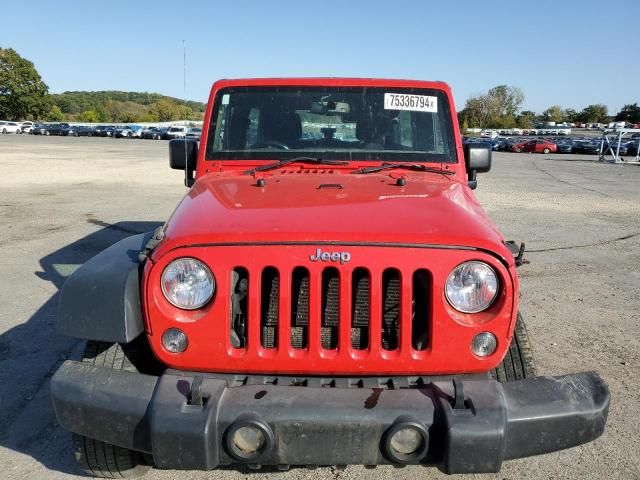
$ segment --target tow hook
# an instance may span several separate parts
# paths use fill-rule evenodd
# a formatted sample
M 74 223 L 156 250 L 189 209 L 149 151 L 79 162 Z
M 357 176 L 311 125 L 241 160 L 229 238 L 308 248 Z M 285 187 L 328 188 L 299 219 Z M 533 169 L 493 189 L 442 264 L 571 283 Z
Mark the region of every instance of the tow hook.
M 201 388 L 203 377 L 197 375 L 193 380 L 191 384 L 190 393 L 189 398 L 187 404 L 192 405 L 203 406 L 205 402 L 205 399 L 202 392 Z
M 466 408 L 465 401 L 465 397 L 463 385 L 462 380 L 455 378 L 453 379 L 454 393 L 454 397 L 452 401 L 452 408 L 455 410 L 465 410 Z
M 521 242 L 519 248 L 515 241 L 506 241 L 505 244 L 509 249 L 513 255 L 515 260 L 516 267 L 526 264 L 531 263 L 526 259 L 524 258 L 525 248 L 525 243 Z

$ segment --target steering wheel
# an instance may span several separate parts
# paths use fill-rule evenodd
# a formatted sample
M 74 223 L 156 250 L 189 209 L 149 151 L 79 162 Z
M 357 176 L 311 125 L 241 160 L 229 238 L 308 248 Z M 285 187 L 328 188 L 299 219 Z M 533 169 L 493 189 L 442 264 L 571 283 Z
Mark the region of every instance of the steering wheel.
M 290 148 L 289 146 L 281 142 L 273 140 L 266 140 L 261 143 L 257 145 L 254 146 L 254 148 L 258 148 L 271 147 L 278 148 L 284 150 L 289 150 Z

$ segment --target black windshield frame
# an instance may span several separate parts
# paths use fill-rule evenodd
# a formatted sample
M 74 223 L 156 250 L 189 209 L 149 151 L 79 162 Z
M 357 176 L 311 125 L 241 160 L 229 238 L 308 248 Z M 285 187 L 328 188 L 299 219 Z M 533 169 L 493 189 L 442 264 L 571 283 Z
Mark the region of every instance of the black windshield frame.
M 449 98 L 445 91 L 437 89 L 401 87 L 329 86 L 236 86 L 221 89 L 216 92 L 213 108 L 208 126 L 207 141 L 205 148 L 205 160 L 213 161 L 230 160 L 281 160 L 301 155 L 351 161 L 417 162 L 454 164 L 458 162 L 456 143 Z M 426 95 L 436 97 L 438 108 L 437 114 L 442 144 L 445 148 L 445 153 L 434 153 L 423 151 L 374 150 L 342 149 L 332 150 L 328 148 L 317 149 L 297 148 L 289 150 L 275 148 L 258 150 L 236 149 L 221 149 L 214 146 L 216 129 L 224 94 L 247 93 L 276 94 L 282 92 L 290 94 L 297 92 L 319 94 L 329 94 L 340 93 L 364 95 L 371 93 L 377 94 L 394 93 L 413 95 Z

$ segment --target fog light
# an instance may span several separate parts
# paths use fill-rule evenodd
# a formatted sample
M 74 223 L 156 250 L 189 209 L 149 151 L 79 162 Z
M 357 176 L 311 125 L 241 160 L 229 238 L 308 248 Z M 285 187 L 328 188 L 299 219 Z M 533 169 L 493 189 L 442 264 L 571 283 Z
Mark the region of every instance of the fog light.
M 395 453 L 401 455 L 413 455 L 423 447 L 423 439 L 422 434 L 415 429 L 410 427 L 408 428 L 403 428 L 399 430 L 391 436 L 389 446 Z
M 172 353 L 179 353 L 183 352 L 187 349 L 188 345 L 188 341 L 187 337 L 185 333 L 179 329 L 175 328 L 170 328 L 163 333 L 162 338 L 162 344 L 166 350 Z
M 480 357 L 485 357 L 490 355 L 494 353 L 497 347 L 497 342 L 496 338 L 492 333 L 488 332 L 482 332 L 474 337 L 471 345 L 471 349 L 474 354 Z
M 266 442 L 265 434 L 258 428 L 250 426 L 239 427 L 233 434 L 232 441 L 235 447 L 241 452 L 246 455 L 253 455 L 262 450 Z

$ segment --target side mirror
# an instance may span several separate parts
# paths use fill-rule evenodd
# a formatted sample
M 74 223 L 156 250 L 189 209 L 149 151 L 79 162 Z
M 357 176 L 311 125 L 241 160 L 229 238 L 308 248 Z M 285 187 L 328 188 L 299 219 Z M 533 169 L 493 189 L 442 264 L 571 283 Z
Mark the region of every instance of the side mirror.
M 184 138 L 169 140 L 169 161 L 171 169 L 184 170 L 185 172 L 185 186 L 191 187 L 195 181 L 193 176 L 196 168 L 198 149 L 198 144 L 196 140 Z
M 476 174 L 488 172 L 491 167 L 492 148 L 490 144 L 481 142 L 476 143 L 468 143 L 463 145 L 466 168 L 468 176 L 468 184 L 471 189 L 475 189 L 477 186 Z

